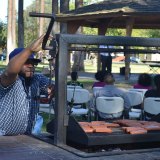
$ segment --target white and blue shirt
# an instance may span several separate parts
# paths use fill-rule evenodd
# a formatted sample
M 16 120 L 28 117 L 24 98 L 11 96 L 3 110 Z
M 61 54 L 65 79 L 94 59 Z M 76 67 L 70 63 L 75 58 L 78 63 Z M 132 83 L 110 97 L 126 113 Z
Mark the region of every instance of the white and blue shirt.
M 114 56 L 114 53 L 104 52 L 100 52 L 100 55 L 103 56 Z M 113 48 L 113 46 L 112 46 L 108 45 L 110 46 L 104 45 L 100 45 L 99 48 Z

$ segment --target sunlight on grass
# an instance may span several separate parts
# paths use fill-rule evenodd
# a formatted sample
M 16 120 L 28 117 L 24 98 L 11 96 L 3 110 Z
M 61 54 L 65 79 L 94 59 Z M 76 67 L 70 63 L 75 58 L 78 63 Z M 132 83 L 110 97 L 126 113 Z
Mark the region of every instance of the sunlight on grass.
M 149 65 L 141 63 L 138 64 L 134 63 L 130 63 L 131 73 L 152 73 L 152 71 L 150 69 Z M 95 63 L 93 64 L 91 60 L 85 60 L 84 64 L 85 66 L 85 72 L 89 72 L 94 73 L 97 71 L 97 63 Z M 120 68 L 125 66 L 126 65 L 122 62 L 118 63 L 114 63 L 113 61 L 112 68 L 112 72 L 114 73 L 118 73 L 120 72 Z M 42 64 L 44 63 L 40 63 L 36 68 L 37 73 L 38 72 L 41 72 L 43 68 L 44 67 L 48 67 L 48 63 Z M 0 69 L 4 69 L 6 66 L 5 62 L 4 61 L 0 61 Z M 156 71 L 160 73 L 160 68 Z
M 131 73 L 152 73 L 152 71 L 150 69 L 149 65 L 141 63 L 137 64 L 138 63 L 130 63 Z M 87 72 L 91 72 L 95 73 L 97 70 L 97 64 L 92 64 L 91 61 L 85 61 L 85 71 Z M 120 73 L 120 69 L 121 67 L 125 67 L 125 63 L 122 62 L 118 63 L 113 62 L 112 65 L 112 72 L 115 73 Z M 159 67 L 158 72 L 160 72 L 160 68 Z

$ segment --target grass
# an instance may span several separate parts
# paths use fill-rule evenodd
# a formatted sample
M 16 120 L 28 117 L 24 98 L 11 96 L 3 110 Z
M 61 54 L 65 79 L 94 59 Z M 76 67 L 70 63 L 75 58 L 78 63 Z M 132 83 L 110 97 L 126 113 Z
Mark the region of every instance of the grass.
M 4 64 L 2 64 L 1 60 L 0 63 L 0 70 L 2 70 L 7 66 Z
M 46 132 L 46 127 L 47 123 L 49 123 L 52 118 L 53 120 L 54 116 L 52 113 L 50 116 L 52 117 L 49 118 L 49 114 L 47 113 L 43 113 L 45 112 L 39 114 L 43 117 L 44 122 L 43 120 L 43 122 L 42 131 L 45 132 Z
M 152 73 L 148 64 L 140 63 L 136 64 L 138 63 L 130 63 L 131 73 Z M 91 72 L 95 73 L 97 70 L 97 66 L 96 62 L 95 64 L 90 63 L 92 62 L 88 60 L 86 61 L 85 62 L 85 68 L 86 72 Z M 120 68 L 122 67 L 126 67 L 125 66 L 124 62 L 118 62 L 120 63 L 114 62 L 113 61 L 112 68 L 112 72 L 114 73 L 118 73 L 120 72 Z M 160 72 L 160 68 L 156 71 Z
M 79 80 L 84 86 L 84 88 L 90 91 L 91 91 L 93 83 L 94 83 L 94 80 L 90 79 L 81 79 Z
M 153 73 L 150 70 L 149 65 L 141 63 L 138 64 L 134 63 L 130 63 L 131 73 Z M 95 73 L 97 70 L 97 66 L 96 62 L 95 64 L 91 64 L 93 63 L 89 60 L 86 60 L 84 64 L 85 64 L 85 70 L 86 72 L 90 72 Z M 119 63 L 114 63 L 113 61 L 112 68 L 113 73 L 118 73 L 120 72 L 120 68 L 125 66 L 125 64 L 123 62 Z M 43 67 L 47 67 L 49 65 L 46 63 L 44 64 L 40 64 L 36 67 L 36 71 L 39 72 L 41 72 L 43 68 Z M 1 61 L 0 62 L 0 70 L 4 69 L 6 66 L 5 62 Z M 160 68 L 156 71 L 160 72 Z

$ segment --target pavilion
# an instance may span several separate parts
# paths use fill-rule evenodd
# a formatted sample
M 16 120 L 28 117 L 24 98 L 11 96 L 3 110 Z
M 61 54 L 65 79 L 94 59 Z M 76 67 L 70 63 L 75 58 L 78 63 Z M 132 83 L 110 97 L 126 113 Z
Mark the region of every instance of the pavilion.
M 107 34 L 107 29 L 110 28 L 119 28 L 126 29 L 126 36 L 131 36 L 132 32 L 132 29 L 159 29 L 160 27 L 160 1 L 158 0 L 106 0 L 101 2 L 78 8 L 74 10 L 63 13 L 57 14 L 56 17 L 56 21 L 66 23 L 67 27 L 66 32 L 70 34 L 75 34 L 79 27 L 82 26 L 94 28 L 98 28 L 98 35 L 103 35 Z M 129 59 L 130 55 L 129 54 L 125 54 L 126 59 L 125 64 L 126 68 L 125 75 L 125 79 L 128 79 L 129 73 L 130 64 Z M 98 68 L 100 68 L 100 59 L 98 62 Z

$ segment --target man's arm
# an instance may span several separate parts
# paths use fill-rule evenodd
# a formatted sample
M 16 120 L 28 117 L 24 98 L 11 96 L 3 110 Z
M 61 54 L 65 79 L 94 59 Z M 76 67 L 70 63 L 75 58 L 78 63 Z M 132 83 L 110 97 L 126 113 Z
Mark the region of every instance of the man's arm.
M 19 72 L 20 72 L 21 69 L 24 64 L 30 55 L 34 52 L 38 52 L 41 48 L 41 44 L 43 40 L 44 36 L 44 33 L 43 35 L 38 38 L 38 39 L 34 41 L 25 49 L 19 54 L 14 57 L 9 61 L 8 65 L 3 73 L 0 78 L 0 82 L 2 86 L 6 87 L 10 85 L 15 82 Z

